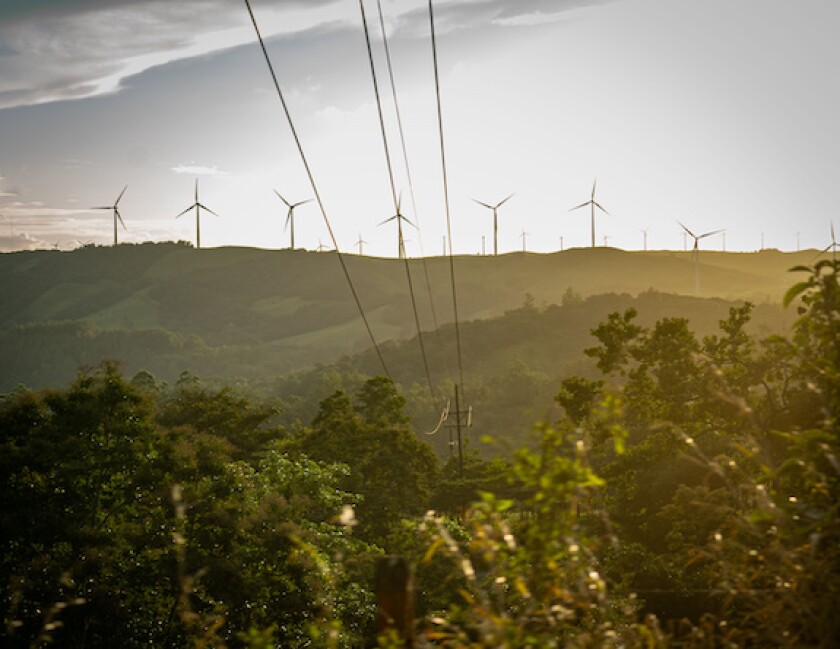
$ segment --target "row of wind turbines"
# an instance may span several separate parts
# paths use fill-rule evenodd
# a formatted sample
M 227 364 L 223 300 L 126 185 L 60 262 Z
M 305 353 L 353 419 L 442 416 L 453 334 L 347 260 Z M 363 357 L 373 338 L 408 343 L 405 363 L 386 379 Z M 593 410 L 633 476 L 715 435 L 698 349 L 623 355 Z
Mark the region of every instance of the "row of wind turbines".
M 199 199 L 199 189 L 198 178 L 195 182 L 195 202 L 178 214 L 175 218 L 179 218 L 194 209 L 196 218 L 196 248 L 200 248 L 200 223 L 201 209 L 217 217 L 220 216 L 215 212 L 201 203 Z M 108 210 L 112 211 L 113 217 L 113 228 L 114 246 L 118 245 L 118 224 L 122 225 L 124 230 L 128 229 L 119 211 L 119 203 L 128 188 L 127 184 L 118 196 L 113 205 L 103 206 L 96 206 L 89 208 L 95 210 Z
M 694 240 L 691 253 L 694 270 L 695 294 L 700 295 L 700 240 L 726 232 L 723 228 L 696 234 L 684 224 L 677 221 L 686 236 Z M 201 214 L 202 210 L 218 217 L 217 213 L 202 203 L 199 197 L 199 180 L 195 179 L 194 202 L 175 216 L 176 220 L 194 210 L 196 226 L 196 248 L 201 249 Z M 596 200 L 597 178 L 593 183 L 589 199 L 571 208 L 569 212 L 590 207 L 590 219 L 591 247 L 596 247 L 596 210 L 610 216 L 609 212 Z M 395 214 L 379 223 L 379 227 L 395 220 L 397 228 L 398 257 L 403 260 L 406 256 L 403 222 L 416 229 L 416 225 L 401 212 L 401 197 L 398 197 Z M 287 208 L 284 230 L 290 230 L 290 247 L 295 250 L 295 209 L 314 200 L 310 199 L 291 202 L 275 189 L 274 192 Z M 91 210 L 108 210 L 112 212 L 114 246 L 118 244 L 119 225 L 128 230 L 119 210 L 119 203 L 128 189 L 126 184 L 112 205 L 94 206 Z M 475 203 L 491 211 L 493 220 L 493 254 L 498 256 L 498 210 L 516 194 L 512 193 L 496 203 L 489 203 L 474 199 Z M 831 244 L 823 250 L 821 254 L 831 250 L 835 254 L 840 244 L 836 243 L 833 223 L 831 229 Z M 359 255 L 363 254 L 363 247 L 366 243 L 359 233 L 359 239 L 353 244 L 358 247 Z M 528 233 L 523 230 L 520 236 L 525 252 Z M 648 228 L 641 230 L 644 236 L 644 249 L 647 250 L 647 240 Z M 319 241 L 318 252 L 328 249 Z
M 397 222 L 398 248 L 398 258 L 404 258 L 405 252 L 403 222 L 417 229 L 416 225 L 401 212 L 401 198 L 398 198 L 396 211 L 394 215 L 382 221 L 378 227 L 393 221 Z M 200 231 L 201 209 L 217 217 L 217 213 L 199 201 L 199 182 L 197 178 L 195 182 L 194 202 L 174 217 L 179 218 L 195 209 L 196 221 L 196 248 L 200 248 Z M 128 187 L 126 184 L 112 205 L 96 206 L 89 208 L 95 210 L 110 210 L 113 215 L 113 229 L 114 245 L 118 245 L 118 226 L 122 225 L 123 229 L 128 229 L 119 211 L 119 204 Z M 295 245 L 294 210 L 299 207 L 314 200 L 309 199 L 291 203 L 275 189 L 274 193 L 286 206 L 288 210 L 283 231 L 290 230 L 291 239 L 290 244 L 293 250 Z M 595 248 L 595 212 L 596 208 L 609 216 L 609 212 L 595 199 L 597 179 L 593 184 L 590 200 L 570 209 L 572 211 L 589 206 L 591 210 L 591 246 Z M 474 199 L 476 203 L 492 211 L 493 219 L 493 254 L 498 255 L 498 209 L 516 194 L 511 194 L 495 204 L 490 204 Z M 360 246 L 365 243 L 361 238 L 355 243 Z M 523 242 L 528 233 L 522 231 Z M 715 233 L 707 233 L 700 237 L 710 236 Z

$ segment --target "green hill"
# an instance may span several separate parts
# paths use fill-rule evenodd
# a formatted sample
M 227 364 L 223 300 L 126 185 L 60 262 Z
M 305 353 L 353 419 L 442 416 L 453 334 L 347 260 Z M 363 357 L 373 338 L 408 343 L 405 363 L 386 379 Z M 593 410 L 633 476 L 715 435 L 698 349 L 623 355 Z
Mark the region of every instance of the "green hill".
M 185 369 L 206 377 L 264 379 L 364 351 L 370 345 L 335 253 L 241 248 L 193 249 L 187 245 L 170 243 L 81 248 L 73 252 L 41 251 L 0 254 L 0 391 L 21 383 L 37 387 L 66 383 L 80 364 L 93 364 L 106 357 L 122 359 L 128 373 L 145 368 L 169 382 Z M 628 252 L 607 248 L 569 250 L 549 255 L 513 253 L 497 257 L 469 256 L 455 258 L 460 315 L 463 322 L 496 317 L 521 306 L 529 294 L 536 306 L 560 303 L 569 288 L 583 297 L 609 292 L 635 295 L 648 290 L 687 295 L 694 292 L 694 266 L 689 252 Z M 776 303 L 792 280 L 786 269 L 813 259 L 813 251 L 798 253 L 763 252 L 754 254 L 702 252 L 701 257 L 701 296 Z M 408 339 L 416 334 L 402 260 L 347 255 L 346 262 L 375 335 L 380 342 Z M 423 329 L 434 329 L 425 276 L 427 270 L 437 316 L 441 325 L 453 320 L 448 259 L 439 257 L 409 261 Z M 440 353 L 452 359 L 451 349 Z
M 719 322 L 727 317 L 730 308 L 744 303 L 716 298 L 698 298 L 646 291 L 637 296 L 611 293 L 582 298 L 568 295 L 563 304 L 540 307 L 526 305 L 497 317 L 463 323 L 461 330 L 465 393 L 463 404 L 473 408 L 471 439 L 475 442 L 485 435 L 493 437 L 502 447 L 519 445 L 529 434 L 535 421 L 549 421 L 560 413 L 552 404 L 562 379 L 575 374 L 597 379 L 594 361 L 582 352 L 597 343 L 590 332 L 611 313 L 633 308 L 638 312 L 637 323 L 648 328 L 663 318 L 685 317 L 698 337 L 720 333 Z M 452 387 L 458 377 L 453 326 L 447 325 L 436 335 L 426 335 L 426 347 L 436 398 L 430 395 L 416 338 L 383 346 L 383 357 L 394 379 L 408 396 L 409 410 L 418 430 L 433 430 L 445 399 L 452 399 Z M 308 422 L 316 415 L 318 401 L 338 387 L 354 393 L 366 377 L 381 372 L 377 356 L 369 350 L 338 362 L 255 384 L 265 398 L 282 396 L 285 423 Z M 787 331 L 797 314 L 776 304 L 756 304 L 747 330 L 760 337 Z M 445 429 L 432 440 L 440 454 L 447 454 L 448 433 Z

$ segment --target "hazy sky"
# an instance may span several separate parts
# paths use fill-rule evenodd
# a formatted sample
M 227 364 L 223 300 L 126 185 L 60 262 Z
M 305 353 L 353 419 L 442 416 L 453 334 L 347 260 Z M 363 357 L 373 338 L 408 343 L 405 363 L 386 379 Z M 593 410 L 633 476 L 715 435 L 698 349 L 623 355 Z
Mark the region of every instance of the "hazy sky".
M 589 212 L 567 210 L 588 199 L 596 175 L 599 201 L 612 215 L 597 218 L 598 243 L 639 250 L 647 227 L 650 248 L 683 248 L 678 219 L 697 232 L 725 228 L 728 250 L 754 250 L 761 246 L 796 249 L 828 245 L 831 218 L 840 226 L 837 191 L 840 174 L 840 38 L 840 3 L 833 0 L 440 0 L 435 2 L 456 251 L 470 253 L 492 248 L 492 215 L 471 199 L 493 203 L 517 193 L 500 211 L 499 250 L 521 250 L 524 229 L 529 251 L 548 251 L 589 244 Z M 201 178 L 201 201 L 221 215 L 202 218 L 202 246 L 243 245 L 276 248 L 288 246 L 284 208 L 272 189 L 299 201 L 312 195 L 242 0 L 1 0 L 0 5 L 0 250 L 111 242 L 111 215 L 86 209 L 111 203 L 128 183 L 120 207 L 129 230 L 119 233 L 124 241 L 194 239 L 194 218 L 174 216 L 193 202 L 193 180 Z M 358 2 L 354 0 L 251 0 L 342 249 L 348 251 L 361 233 L 367 254 L 395 255 L 397 234 L 391 226 L 376 227 L 393 212 Z M 440 255 L 445 228 L 426 0 L 382 0 L 417 198 L 417 215 L 412 210 L 394 123 L 375 0 L 366 0 L 404 213 L 420 223 L 424 252 Z M 329 238 L 318 210 L 310 203 L 297 211 L 296 244 L 312 249 Z M 420 255 L 421 235 L 408 228 L 408 253 Z M 705 248 L 721 249 L 719 234 L 702 242 Z

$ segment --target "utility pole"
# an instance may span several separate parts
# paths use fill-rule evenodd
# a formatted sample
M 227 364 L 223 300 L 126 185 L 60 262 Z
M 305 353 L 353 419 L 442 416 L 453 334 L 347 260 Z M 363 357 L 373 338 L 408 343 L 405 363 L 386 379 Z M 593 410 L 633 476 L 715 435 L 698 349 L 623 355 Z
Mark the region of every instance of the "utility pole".
M 450 416 L 454 415 L 455 422 L 446 426 L 449 430 L 450 439 L 449 443 L 450 449 L 450 458 L 454 453 L 454 448 L 456 444 L 452 437 L 454 431 L 457 436 L 457 443 L 459 463 L 459 477 L 463 478 L 463 449 L 462 428 L 471 428 L 472 422 L 472 408 L 470 407 L 463 411 L 460 410 L 460 398 L 458 386 L 455 384 L 455 408 L 454 412 L 450 411 Z

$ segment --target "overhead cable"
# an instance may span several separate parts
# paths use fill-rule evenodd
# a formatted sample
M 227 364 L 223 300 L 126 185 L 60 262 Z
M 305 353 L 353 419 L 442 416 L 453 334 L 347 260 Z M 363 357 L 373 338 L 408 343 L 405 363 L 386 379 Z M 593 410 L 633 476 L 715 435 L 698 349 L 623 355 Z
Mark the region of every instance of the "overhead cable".
M 437 50 L 433 4 L 433 0 L 429 0 L 428 4 L 430 25 L 434 72 L 440 150 L 443 184 L 443 189 L 448 241 L 450 274 L 452 295 L 457 361 L 459 373 L 459 382 L 461 394 L 465 395 L 461 344 L 458 305 L 452 238 L 451 217 L 448 180 L 442 112 Z
M 244 0 L 277 93 L 313 192 L 349 287 L 366 330 L 386 376 L 391 377 L 379 346 L 375 338 L 344 259 L 339 247 L 313 174 L 306 157 L 299 137 L 269 56 L 249 0 Z
M 399 235 L 399 249 L 402 253 L 416 329 L 427 381 L 431 396 L 435 399 L 435 392 L 430 372 L 418 311 L 409 261 L 405 252 L 404 240 L 402 236 L 400 208 L 385 124 L 371 44 L 370 35 L 364 5 L 364 0 L 359 0 L 360 9 L 366 42 L 379 120 L 390 186 L 396 215 Z

